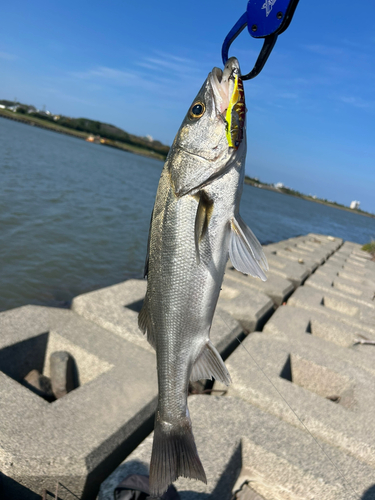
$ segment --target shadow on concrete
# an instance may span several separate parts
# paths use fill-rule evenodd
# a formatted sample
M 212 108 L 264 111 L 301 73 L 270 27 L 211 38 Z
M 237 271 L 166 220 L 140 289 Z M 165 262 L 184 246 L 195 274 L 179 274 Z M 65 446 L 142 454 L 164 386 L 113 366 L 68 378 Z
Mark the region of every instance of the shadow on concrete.
M 239 476 L 242 467 L 241 450 L 241 444 L 239 443 L 235 450 L 219 480 L 215 488 L 210 496 L 210 499 L 215 500 L 222 500 L 231 497 L 232 490 Z
M 373 485 L 367 490 L 361 498 L 361 500 L 375 500 L 375 485 Z
M 110 439 L 118 443 L 117 448 L 105 458 L 101 459 L 105 453 L 105 448 L 109 443 L 105 442 L 89 456 L 86 459 L 87 465 L 91 470 L 87 478 L 84 490 L 81 496 L 82 500 L 91 499 L 96 498 L 101 484 L 125 459 L 153 430 L 154 420 L 154 413 L 141 425 L 138 425 L 138 416 L 134 417 L 134 421 L 129 424 L 133 431 L 124 439 L 122 428 Z M 150 405 L 154 408 L 157 405 L 155 399 Z M 92 462 L 97 462 L 97 466 L 93 468 L 90 466 Z M 124 477 L 129 474 L 136 473 L 145 473 L 145 472 L 127 472 Z M 103 448 L 104 453 L 101 452 L 101 448 Z
M 124 305 L 124 307 L 134 311 L 138 313 L 141 311 L 143 305 L 144 299 L 141 299 L 139 300 L 129 304 Z
M 16 481 L 0 472 L 0 496 L 1 500 L 40 500 L 42 496 L 35 493 L 26 487 L 20 484 Z

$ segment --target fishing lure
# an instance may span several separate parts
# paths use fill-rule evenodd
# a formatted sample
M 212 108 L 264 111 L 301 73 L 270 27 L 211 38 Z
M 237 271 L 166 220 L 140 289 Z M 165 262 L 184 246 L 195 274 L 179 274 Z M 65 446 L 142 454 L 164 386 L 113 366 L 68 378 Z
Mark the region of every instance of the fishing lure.
M 238 73 L 235 73 L 230 77 L 234 79 L 234 87 L 226 113 L 226 120 L 227 126 L 226 131 L 226 135 L 229 147 L 233 148 L 237 150 L 243 138 L 243 134 L 246 110 L 243 83 Z

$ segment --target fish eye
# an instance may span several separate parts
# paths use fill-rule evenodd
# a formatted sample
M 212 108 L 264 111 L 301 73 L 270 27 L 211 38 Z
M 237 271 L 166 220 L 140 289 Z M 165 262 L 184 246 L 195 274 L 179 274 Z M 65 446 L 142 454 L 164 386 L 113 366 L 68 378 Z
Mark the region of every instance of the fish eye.
M 204 103 L 200 102 L 196 102 L 191 106 L 189 114 L 190 118 L 194 119 L 198 119 L 199 118 L 203 115 L 205 111 L 205 107 Z

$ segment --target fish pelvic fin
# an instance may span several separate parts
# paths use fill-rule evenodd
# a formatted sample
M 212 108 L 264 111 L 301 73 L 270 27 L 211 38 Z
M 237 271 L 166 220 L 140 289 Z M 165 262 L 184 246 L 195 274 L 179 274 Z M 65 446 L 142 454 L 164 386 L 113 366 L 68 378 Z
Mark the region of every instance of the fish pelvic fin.
M 191 421 L 188 416 L 184 417 L 180 422 L 172 424 L 161 420 L 159 413 L 157 410 L 155 420 L 154 439 L 150 467 L 150 474 L 149 479 L 151 497 L 160 497 L 179 476 L 200 480 L 207 484 L 206 475 L 198 455 L 192 431 Z
M 210 340 L 208 340 L 193 366 L 192 372 L 189 380 L 192 382 L 203 379 L 210 379 L 214 378 L 228 386 L 231 382 L 231 378 L 227 368 L 219 353 Z
M 138 325 L 143 334 L 147 334 L 147 339 L 151 346 L 155 349 L 155 339 L 153 334 L 151 318 L 150 317 L 148 303 L 148 298 L 146 294 L 142 308 L 138 316 Z
M 268 271 L 268 265 L 266 257 L 258 240 L 251 230 L 238 214 L 236 217 L 231 219 L 231 236 L 229 250 L 230 259 L 234 267 L 239 271 L 245 274 L 260 278 L 262 281 L 266 281 L 267 277 L 264 271 Z

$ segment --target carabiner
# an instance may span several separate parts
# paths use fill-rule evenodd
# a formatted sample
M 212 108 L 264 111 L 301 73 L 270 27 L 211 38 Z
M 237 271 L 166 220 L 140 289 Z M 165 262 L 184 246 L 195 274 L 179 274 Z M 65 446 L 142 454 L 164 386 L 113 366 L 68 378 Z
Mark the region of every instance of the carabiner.
M 249 0 L 247 7 L 247 11 L 243 14 L 228 34 L 224 41 L 222 48 L 222 57 L 224 66 L 228 59 L 229 49 L 232 43 L 247 26 L 250 35 L 254 38 L 265 38 L 264 43 L 252 71 L 242 77 L 243 80 L 251 79 L 258 75 L 263 68 L 276 42 L 278 35 L 285 31 L 289 25 L 293 16 L 299 0 Z M 273 9 L 277 1 L 277 8 Z

